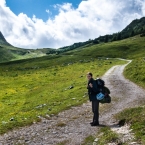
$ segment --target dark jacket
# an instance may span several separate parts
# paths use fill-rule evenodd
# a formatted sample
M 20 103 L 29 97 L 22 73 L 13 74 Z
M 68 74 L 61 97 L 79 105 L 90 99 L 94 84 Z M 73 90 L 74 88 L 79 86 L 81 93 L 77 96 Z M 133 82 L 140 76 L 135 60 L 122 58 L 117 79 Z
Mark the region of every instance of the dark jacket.
M 88 93 L 90 101 L 96 101 L 97 100 L 96 95 L 98 94 L 98 90 L 97 85 L 94 79 L 92 78 L 88 83 L 88 88 L 87 86 L 88 92 Z M 93 86 L 92 88 L 89 86 L 90 82 Z

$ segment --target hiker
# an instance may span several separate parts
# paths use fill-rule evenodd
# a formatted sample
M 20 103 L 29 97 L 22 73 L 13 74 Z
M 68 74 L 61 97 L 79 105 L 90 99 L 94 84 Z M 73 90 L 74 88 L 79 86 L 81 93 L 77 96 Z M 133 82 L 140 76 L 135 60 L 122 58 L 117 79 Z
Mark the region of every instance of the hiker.
M 87 87 L 90 101 L 92 102 L 92 111 L 94 115 L 93 118 L 93 122 L 90 123 L 92 127 L 93 126 L 99 126 L 99 102 L 96 97 L 96 96 L 98 92 L 97 90 L 98 90 L 96 82 L 93 78 L 93 74 L 89 72 L 90 73 L 87 73 L 88 84 Z

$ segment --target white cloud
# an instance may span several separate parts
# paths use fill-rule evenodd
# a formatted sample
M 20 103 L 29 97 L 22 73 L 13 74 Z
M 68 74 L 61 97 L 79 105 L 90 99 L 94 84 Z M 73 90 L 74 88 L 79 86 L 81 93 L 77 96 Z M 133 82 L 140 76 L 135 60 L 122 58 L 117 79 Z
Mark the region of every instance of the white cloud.
M 46 8 L 46 12 L 49 14 L 51 12 L 47 9 Z
M 1 0 L 0 2 L 0 6 L 5 6 L 5 2 L 6 4 L 5 0 Z
M 107 33 L 111 33 L 116 32 L 121 30 L 134 19 L 139 18 L 145 15 L 145 0 L 121 0 L 123 1 L 117 0 L 92 0 L 82 1 L 76 9 L 69 3 L 65 3 L 62 5 L 55 5 L 54 7 L 60 11 L 54 18 L 49 18 L 45 23 L 42 19 L 38 19 L 35 15 L 33 18 L 29 18 L 26 14 L 20 13 L 17 17 L 6 5 L 5 0 L 0 0 L 0 30 L 5 36 L 8 41 L 15 46 L 28 48 L 53 47 L 57 48 L 62 46 L 69 45 L 75 42 L 84 41 L 88 40 L 90 38 L 95 38 L 100 35 L 104 35 Z M 52 13 L 48 10 L 46 10 L 47 13 Z
M 51 13 L 49 9 L 46 9 L 46 11 L 49 15 Z

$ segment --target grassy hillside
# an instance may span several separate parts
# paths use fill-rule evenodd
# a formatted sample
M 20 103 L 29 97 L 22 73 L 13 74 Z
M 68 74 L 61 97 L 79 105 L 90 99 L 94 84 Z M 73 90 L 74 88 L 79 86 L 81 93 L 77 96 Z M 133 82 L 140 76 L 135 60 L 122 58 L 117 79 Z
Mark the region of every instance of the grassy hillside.
M 118 41 L 100 44 L 94 45 L 93 44 L 88 46 L 82 47 L 78 49 L 69 51 L 62 54 L 56 55 L 50 55 L 43 57 L 38 58 L 34 58 L 22 60 L 11 62 L 9 62 L 1 64 L 1 65 L 5 65 L 12 64 L 10 65 L 19 67 L 24 66 L 29 68 L 30 67 L 35 65 L 36 66 L 42 67 L 45 66 L 55 65 L 59 64 L 60 59 L 62 63 L 66 63 L 66 62 L 70 63 L 76 61 L 82 61 L 85 59 L 91 59 L 89 60 L 96 58 L 96 59 L 104 57 L 105 58 L 121 58 L 134 59 L 139 58 L 143 59 L 145 55 L 145 50 L 144 52 L 145 46 L 144 40 L 145 42 L 145 37 L 135 36 L 134 37 Z M 51 58 L 51 63 L 48 63 L 48 59 L 49 61 Z M 16 65 L 19 63 L 22 65 L 20 66 Z
M 4 45 L 0 45 L 0 62 L 3 62 L 15 59 L 19 56 L 22 55 L 20 56 L 24 56 L 27 52 L 27 50 L 25 50 L 13 47 L 13 46 Z
M 49 117 L 47 116 L 57 113 L 72 106 L 81 104 L 87 100 L 86 93 L 86 79 L 85 75 L 88 71 L 92 71 L 94 73 L 95 77 L 102 76 L 104 72 L 108 70 L 112 66 L 117 64 L 124 63 L 124 62 L 116 60 L 103 60 L 91 59 L 79 60 L 79 61 L 74 58 L 72 59 L 68 57 L 65 59 L 66 57 L 51 58 L 45 57 L 44 56 L 43 61 L 40 57 L 41 61 L 34 61 L 34 59 L 27 61 L 28 60 L 17 62 L 13 62 L 1 64 L 0 69 L 0 80 L 1 84 L 0 97 L 0 115 L 1 113 L 0 122 L 0 133 L 3 133 L 15 127 L 23 126 L 34 122 L 39 120 L 39 116 Z
M 8 43 L 5 38 L 1 32 L 0 30 L 0 45 L 5 45 L 10 46 L 12 45 Z
M 134 59 L 140 57 L 144 57 L 145 55 L 145 37 L 140 37 L 139 35 L 130 38 L 118 41 L 113 42 L 105 43 L 94 45 L 92 44 L 91 46 L 82 48 L 77 50 L 78 49 L 74 50 L 64 53 L 66 55 L 70 55 L 81 56 L 86 57 L 91 56 L 95 58 L 102 57 L 114 58 L 118 57 L 123 58 Z
M 50 48 L 36 49 L 24 49 L 15 47 L 8 43 L 7 41 L 1 32 L 0 33 L 0 63 L 3 62 L 5 62 L 15 60 L 25 59 L 32 58 L 41 57 L 46 55 L 47 54 L 57 53 L 56 52 L 55 50 Z
M 46 54 L 47 53 L 53 49 L 46 48 L 48 49 L 35 49 L 37 50 L 29 49 L 23 49 L 7 45 L 0 45 L 0 62 L 5 62 L 15 60 L 26 59 L 31 58 L 35 58 L 45 56 Z
M 134 61 L 128 66 L 127 67 L 124 73 L 127 78 L 136 83 L 144 88 L 145 88 L 145 60 L 145 55 L 143 55 L 144 57 L 140 57 L 135 59 L 136 60 L 132 60 Z

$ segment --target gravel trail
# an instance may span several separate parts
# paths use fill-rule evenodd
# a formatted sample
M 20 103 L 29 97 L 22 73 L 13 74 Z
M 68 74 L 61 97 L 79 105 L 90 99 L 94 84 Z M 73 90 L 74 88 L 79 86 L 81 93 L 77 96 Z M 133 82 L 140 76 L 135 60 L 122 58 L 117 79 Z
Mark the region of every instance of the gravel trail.
M 0 145 L 18 145 L 22 144 L 27 145 L 56 145 L 61 142 L 65 141 L 67 145 L 81 145 L 81 144 L 87 136 L 96 134 L 99 129 L 99 127 L 91 127 L 89 123 L 92 121 L 91 103 L 87 102 L 80 106 L 76 107 L 72 107 L 71 109 L 64 111 L 60 113 L 56 116 L 46 119 L 42 118 L 42 122 L 36 123 L 30 126 L 21 128 L 18 129 L 7 133 L 2 136 L 0 136 Z M 139 87 L 135 84 L 128 80 L 124 78 L 123 73 L 123 71 L 126 66 L 127 65 L 119 65 L 113 67 L 109 70 L 106 73 L 103 77 L 104 81 L 105 79 L 106 84 L 110 89 L 111 90 L 112 102 L 111 104 L 106 104 L 101 106 L 100 119 L 100 124 L 105 125 L 107 125 L 112 126 L 115 121 L 112 116 L 121 111 L 125 108 L 137 106 L 141 104 L 142 100 L 144 100 L 145 96 L 145 90 Z M 129 63 L 131 62 L 130 60 Z

